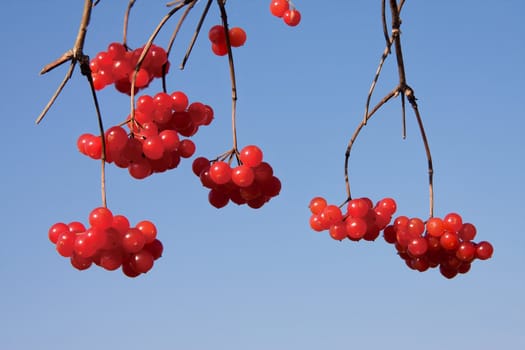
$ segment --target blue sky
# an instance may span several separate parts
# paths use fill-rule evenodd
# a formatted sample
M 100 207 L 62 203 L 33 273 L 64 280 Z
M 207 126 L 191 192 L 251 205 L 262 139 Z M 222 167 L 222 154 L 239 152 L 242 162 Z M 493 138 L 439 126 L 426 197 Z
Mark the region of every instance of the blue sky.
M 238 144 L 258 144 L 284 185 L 281 194 L 259 210 L 230 205 L 218 211 L 207 203 L 207 194 L 191 171 L 191 160 L 184 160 L 176 170 L 138 181 L 111 165 L 107 169 L 108 205 L 113 212 L 126 215 L 134 223 L 146 219 L 154 221 L 166 250 L 151 272 L 134 280 L 96 267 L 79 273 L 58 255 L 46 235 L 53 222 L 86 221 L 90 211 L 101 204 L 99 163 L 78 154 L 75 142 L 80 133 L 97 131 L 96 117 L 87 84 L 77 71 L 40 126 L 33 123 L 65 74 L 65 66 L 41 77 L 39 69 L 73 46 L 83 1 L 7 1 L 0 13 L 0 37 L 4 46 L 0 109 L 4 122 L 1 183 L 3 235 L 0 292 L 0 349 L 25 350 L 52 346 L 56 349 L 204 349 L 332 349 L 395 347 L 437 349 L 444 347 L 487 349 L 524 346 L 525 279 L 523 246 L 525 115 L 523 110 L 524 2 L 517 0 L 502 1 L 496 4 L 469 0 L 453 3 L 407 1 L 402 14 L 402 37 L 408 83 L 415 89 L 434 160 L 435 215 L 457 212 L 478 228 L 477 240 L 490 240 L 496 249 L 492 260 L 475 262 L 469 273 L 447 281 L 435 270 L 419 273 L 408 269 L 381 238 L 374 242 L 337 242 L 308 228 L 308 201 L 319 194 L 337 205 L 346 199 L 343 169 L 346 145 L 363 114 L 366 96 L 384 46 L 379 1 L 295 2 L 304 20 L 293 29 L 268 13 L 268 1 L 228 1 L 229 23 L 247 30 L 247 45 L 234 50 L 238 88 Z M 350 172 L 354 196 L 396 197 L 399 215 L 425 217 L 428 213 L 427 171 L 424 150 L 412 112 L 407 113 L 408 139 L 401 138 L 400 100 L 396 98 L 383 108 L 362 132 L 351 153 Z M 185 91 L 192 101 L 200 100 L 214 107 L 216 119 L 194 137 L 198 155 L 213 157 L 231 148 L 230 91 L 227 59 L 212 55 L 205 32 L 220 21 L 218 9 L 213 5 L 185 71 L 171 69 L 168 89 Z M 123 14 L 127 1 L 102 1 L 94 11 L 84 50 L 90 56 L 121 39 Z M 137 1 L 131 17 L 128 41 L 132 48 L 142 45 L 166 11 L 163 2 Z M 107 126 L 122 121 L 129 111 L 129 99 L 109 88 L 98 94 Z M 175 69 L 181 60 L 203 4 L 198 4 L 182 31 L 170 58 Z M 375 101 L 396 85 L 397 74 L 394 57 L 390 57 L 377 87 Z M 155 43 L 164 46 L 177 21 L 171 20 Z M 157 81 L 145 92 L 153 94 L 162 88 Z

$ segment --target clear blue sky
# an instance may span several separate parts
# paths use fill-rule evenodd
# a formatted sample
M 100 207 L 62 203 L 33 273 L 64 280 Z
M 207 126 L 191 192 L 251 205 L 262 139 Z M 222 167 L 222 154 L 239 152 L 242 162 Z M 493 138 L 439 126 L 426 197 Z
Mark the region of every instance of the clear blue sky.
M 191 171 L 191 161 L 186 160 L 174 171 L 137 181 L 113 166 L 107 167 L 108 205 L 113 212 L 127 215 L 133 223 L 147 218 L 155 222 L 166 250 L 151 272 L 134 280 L 96 267 L 79 273 L 58 255 L 46 236 L 49 226 L 58 221 L 87 221 L 88 212 L 100 205 L 99 163 L 78 154 L 75 143 L 80 133 L 97 131 L 96 117 L 86 82 L 77 71 L 41 125 L 33 123 L 63 77 L 66 66 L 40 77 L 39 69 L 73 46 L 83 1 L 5 1 L 0 12 L 2 51 L 1 115 L 4 122 L 1 182 L 3 241 L 0 247 L 0 348 L 4 350 L 55 349 L 106 349 L 263 350 L 376 349 L 380 348 L 471 349 L 518 348 L 525 346 L 525 289 L 524 180 L 525 118 L 523 98 L 525 42 L 523 25 L 524 1 L 487 2 L 470 0 L 455 2 L 407 1 L 403 14 L 402 34 L 408 83 L 414 88 L 425 123 L 434 159 L 436 216 L 455 211 L 478 227 L 478 240 L 490 240 L 496 249 L 492 260 L 475 262 L 469 273 L 447 281 L 435 270 L 419 273 L 409 270 L 381 238 L 372 243 L 335 242 L 325 233 L 314 233 L 308 226 L 308 201 L 319 194 L 336 204 L 345 200 L 343 167 L 345 147 L 363 113 L 366 96 L 384 46 L 380 18 L 380 1 L 295 1 L 304 18 L 298 27 L 291 28 L 269 14 L 268 1 L 227 1 L 231 25 L 244 27 L 249 36 L 245 46 L 234 51 L 239 92 L 238 111 L 239 144 L 259 144 L 283 183 L 282 193 L 259 211 L 232 205 L 218 211 L 207 203 L 207 194 Z M 413 114 L 408 112 L 408 138 L 402 141 L 400 103 L 398 98 L 387 105 L 364 130 L 354 148 L 350 164 L 353 193 L 358 196 L 397 198 L 399 215 L 426 217 L 428 210 L 426 159 Z M 185 71 L 172 69 L 167 86 L 213 106 L 217 119 L 194 137 L 198 155 L 215 156 L 231 148 L 230 117 L 230 88 L 226 58 L 212 55 L 205 34 L 198 41 Z M 123 14 L 127 1 L 102 1 L 94 11 L 85 49 L 90 56 L 121 39 Z M 163 1 L 138 1 L 131 16 L 129 46 L 140 47 L 166 12 Z M 122 120 L 129 111 L 129 100 L 109 89 L 99 96 L 107 126 Z M 203 5 L 199 3 L 182 32 L 170 59 L 177 68 Z M 390 56 L 377 89 L 376 100 L 396 85 L 395 63 Z M 205 30 L 220 21 L 215 3 L 204 25 Z M 176 21 L 170 21 L 156 43 L 164 46 Z M 148 92 L 153 94 L 161 88 L 157 81 Z

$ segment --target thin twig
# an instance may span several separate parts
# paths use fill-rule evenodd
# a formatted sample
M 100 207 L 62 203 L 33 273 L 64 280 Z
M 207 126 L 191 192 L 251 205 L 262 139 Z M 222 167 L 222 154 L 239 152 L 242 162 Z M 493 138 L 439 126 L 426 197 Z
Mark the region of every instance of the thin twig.
M 396 86 L 395 88 L 383 97 L 381 101 L 377 103 L 371 111 L 366 115 L 364 120 L 362 120 L 355 130 L 348 144 L 345 154 L 345 172 L 344 170 L 347 196 L 346 202 L 352 199 L 350 186 L 348 165 L 352 147 L 361 131 L 364 126 L 367 125 L 368 120 L 385 104 L 392 98 L 396 96 L 399 92 L 399 86 Z
M 65 86 L 67 82 L 72 76 L 76 63 L 76 61 L 71 59 L 71 63 L 69 68 L 64 78 L 59 86 L 51 98 L 35 121 L 36 124 L 39 124 L 54 103 Z
M 237 92 L 236 80 L 234 63 L 232 49 L 228 33 L 229 33 L 228 23 L 227 18 L 227 13 L 225 7 L 225 0 L 217 0 L 221 15 L 222 23 L 225 32 L 226 42 L 228 50 L 228 58 L 230 75 L 232 94 L 232 126 L 233 148 L 236 154 L 238 153 L 237 141 L 236 122 L 236 106 L 238 97 Z
M 100 138 L 101 136 L 101 143 L 102 147 L 101 154 L 101 189 L 102 203 L 103 207 L 107 207 L 106 185 L 105 174 L 105 165 L 107 157 L 107 147 L 105 137 L 105 133 L 101 111 L 93 81 L 89 65 L 89 61 L 85 61 L 81 63 L 81 71 L 83 75 L 87 78 L 89 84 L 95 107 L 97 116 Z
M 169 57 L 175 40 L 183 24 L 189 13 L 196 3 L 197 2 L 193 2 L 189 4 L 189 5 L 181 16 L 171 36 L 166 49 L 167 56 Z M 162 83 L 163 91 L 167 93 L 166 73 L 168 65 L 168 61 L 163 65 L 162 70 Z
M 387 47 L 390 47 L 391 43 L 390 36 L 388 32 L 388 30 L 386 18 L 386 5 L 385 1 L 387 0 L 382 0 L 381 3 L 381 14 L 383 31 Z
M 383 29 L 387 41 L 387 45 L 383 53 L 377 70 L 367 97 L 364 118 L 357 127 L 349 142 L 345 155 L 345 181 L 347 193 L 347 199 L 345 203 L 351 200 L 351 192 L 348 171 L 349 159 L 352 147 L 361 131 L 371 117 L 392 98 L 401 95 L 403 127 L 403 137 L 406 137 L 406 125 L 405 116 L 406 112 L 405 101 L 405 96 L 411 105 L 416 117 L 425 149 L 428 164 L 429 184 L 430 218 L 433 216 L 434 206 L 433 173 L 434 173 L 430 148 L 416 100 L 413 89 L 406 84 L 406 75 L 401 42 L 400 37 L 400 27 L 401 23 L 400 14 L 405 1 L 401 0 L 399 5 L 396 0 L 389 0 L 392 19 L 391 20 L 392 33 L 389 38 L 387 31 L 385 1 L 382 2 L 381 16 L 383 25 Z M 372 95 L 382 70 L 383 64 L 390 53 L 392 44 L 394 45 L 396 57 L 399 82 L 397 86 L 391 91 L 369 112 L 369 107 Z
M 191 40 L 185 55 L 180 66 L 180 69 L 183 70 L 188 60 L 194 45 L 199 34 L 203 23 L 207 15 L 212 2 L 212 0 L 208 0 L 207 2 L 204 10 L 197 25 L 197 27 Z
M 129 18 L 131 10 L 135 3 L 135 0 L 130 0 L 128 3 L 124 18 L 123 33 L 123 42 L 122 42 L 125 47 L 128 48 L 127 43 L 127 37 Z
M 169 19 L 179 10 L 188 4 L 189 2 L 185 1 L 172 9 L 163 17 L 153 32 L 150 36 L 143 49 L 135 67 L 132 78 L 131 82 L 130 101 L 131 109 L 130 118 L 132 123 L 136 122 L 135 121 L 135 107 L 134 103 L 135 93 L 135 87 L 137 74 L 141 67 L 144 60 L 156 37 L 160 31 Z
M 421 117 L 413 90 L 409 87 L 407 87 L 405 93 L 406 96 L 413 109 L 418 123 L 426 154 L 428 165 L 429 187 L 429 196 L 430 216 L 428 217 L 433 217 L 434 211 L 434 201 L 433 178 L 433 165 L 431 153 L 428 141 Z
M 62 82 L 34 123 L 39 124 L 58 97 L 68 81 L 71 77 L 75 67 L 76 63 L 80 61 L 89 60 L 83 53 L 84 44 L 93 6 L 93 0 L 85 0 L 79 29 L 74 44 L 73 49 L 69 50 L 56 60 L 47 65 L 41 70 L 40 74 L 44 74 L 50 71 L 68 61 L 71 61 L 71 65 Z

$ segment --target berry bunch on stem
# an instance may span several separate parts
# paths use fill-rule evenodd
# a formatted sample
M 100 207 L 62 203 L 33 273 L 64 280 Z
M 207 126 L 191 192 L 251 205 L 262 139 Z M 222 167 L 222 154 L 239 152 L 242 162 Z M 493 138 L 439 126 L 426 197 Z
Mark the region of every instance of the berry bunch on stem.
M 474 259 L 486 260 L 492 256 L 493 246 L 486 240 L 476 244 L 472 241 L 476 232 L 474 225 L 469 223 L 462 224 L 462 217 L 455 213 L 449 214 L 442 220 L 434 216 L 433 164 L 429 145 L 414 91 L 407 83 L 400 34 L 401 19 L 400 15 L 405 1 L 389 0 L 391 20 L 391 34 L 388 33 L 386 1 L 383 0 L 381 12 L 386 45 L 367 97 L 364 116 L 351 137 L 345 153 L 345 179 L 347 199 L 341 206 L 329 205 L 323 197 L 314 197 L 310 203 L 310 227 L 316 231 L 329 230 L 331 237 L 337 240 L 348 238 L 355 240 L 363 239 L 374 240 L 382 229 L 386 241 L 395 245 L 397 251 L 410 268 L 420 271 L 425 271 L 432 267 L 439 267 L 441 274 L 448 279 L 468 271 Z M 418 218 L 398 217 L 390 224 L 391 219 L 397 207 L 393 199 L 385 198 L 372 207 L 372 202 L 366 198 L 352 199 L 349 177 L 349 161 L 353 145 L 362 130 L 373 116 L 388 102 L 397 96 L 401 97 L 403 129 L 403 138 L 406 138 L 405 116 L 406 101 L 408 101 L 414 112 L 424 146 L 428 167 L 430 214 L 427 221 Z M 370 105 L 376 85 L 387 57 L 392 53 L 392 47 L 396 57 L 399 83 L 374 106 Z M 279 5 L 284 6 L 282 1 L 274 1 L 270 7 L 279 13 Z M 347 212 L 343 213 L 341 209 L 347 202 Z
M 278 18 L 282 18 L 285 24 L 292 26 L 296 26 L 300 23 L 301 19 L 301 14 L 289 0 L 272 0 L 270 3 L 270 10 L 271 14 Z
M 315 197 L 310 202 L 309 207 L 312 214 L 310 217 L 310 227 L 315 231 L 321 231 L 328 230 L 331 237 L 336 240 L 341 241 L 348 238 L 353 241 L 358 241 L 362 239 L 369 241 L 373 241 L 379 236 L 381 231 L 389 224 L 397 208 L 396 202 L 391 198 L 384 198 L 377 202 L 374 206 L 372 201 L 367 197 L 352 199 L 347 203 L 345 213 L 337 206 L 329 203 L 322 197 Z
M 243 29 L 239 27 L 235 27 L 230 29 L 226 32 L 224 25 L 216 25 L 211 27 L 208 34 L 208 37 L 211 43 L 211 48 L 214 54 L 220 56 L 224 56 L 228 54 L 228 41 L 232 48 L 233 47 L 239 47 L 244 45 L 247 39 L 246 33 Z
M 146 55 L 143 63 L 134 75 L 134 70 L 145 48 L 143 47 L 130 51 L 122 44 L 114 42 L 109 44 L 107 50 L 99 52 L 90 62 L 90 68 L 94 86 L 96 90 L 101 90 L 112 83 L 118 91 L 130 95 L 133 79 L 135 79 L 135 93 L 142 89 L 147 88 L 154 78 L 160 78 L 169 71 L 169 63 L 167 53 L 162 47 L 153 45 L 146 51 Z
M 196 147 L 193 141 L 188 138 L 196 134 L 199 127 L 209 125 L 213 119 L 213 108 L 198 101 L 189 104 L 187 95 L 180 90 L 169 94 L 162 92 L 158 93 L 153 96 L 145 95 L 138 97 L 134 117 L 128 116 L 125 122 L 128 128 L 129 132 L 119 125 L 109 128 L 105 133 L 106 156 L 105 161 L 116 165 L 121 168 L 127 168 L 132 178 L 143 179 L 154 173 L 158 173 L 175 168 L 179 165 L 181 158 L 189 158 L 195 153 Z M 95 159 L 102 159 L 102 137 L 88 133 L 84 133 L 78 138 L 77 147 L 81 153 Z
M 273 173 L 273 169 L 271 165 L 263 160 L 263 154 L 260 148 L 254 145 L 248 145 L 238 153 L 234 150 L 227 152 L 223 155 L 212 161 L 204 157 L 199 157 L 194 160 L 192 168 L 195 175 L 199 177 L 202 186 L 209 189 L 208 200 L 211 205 L 217 208 L 221 208 L 227 205 L 230 201 L 238 205 L 245 204 L 252 208 L 257 209 L 261 207 L 271 199 L 279 194 L 281 189 L 281 181 Z M 237 161 L 237 165 L 232 167 L 231 163 L 234 157 Z
M 175 1 L 168 4 L 171 8 L 155 28 L 146 43 L 137 49 L 131 50 L 127 43 L 129 16 L 135 0 L 129 0 L 124 16 L 124 33 L 122 41 L 109 43 L 106 50 L 98 52 L 92 60 L 83 52 L 86 36 L 92 13 L 99 1 L 85 0 L 79 29 L 73 48 L 43 68 L 42 75 L 67 62 L 71 64 L 62 82 L 35 122 L 40 123 L 58 97 L 79 63 L 81 73 L 88 81 L 95 108 L 99 131 L 97 135 L 89 133 L 82 134 L 77 141 L 78 150 L 88 157 L 99 160 L 101 165 L 101 182 L 102 206 L 93 210 L 89 217 L 88 228 L 79 222 L 65 223 L 54 223 L 47 234 L 61 256 L 68 257 L 75 268 L 83 270 L 95 264 L 107 270 L 121 269 L 126 276 L 135 277 L 150 270 L 163 251 L 162 243 L 156 238 L 156 226 L 151 221 L 142 221 L 132 228 L 124 215 L 113 215 L 107 207 L 105 169 L 107 162 L 122 168 L 127 168 L 131 176 L 137 179 L 143 179 L 154 173 L 176 168 L 182 158 L 191 158 L 197 149 L 191 138 L 200 127 L 209 125 L 214 117 L 213 109 L 204 103 L 196 102 L 189 103 L 188 98 L 182 91 L 168 92 L 166 80 L 170 65 L 169 55 L 180 28 L 198 0 Z M 232 95 L 232 125 L 233 145 L 232 150 L 214 160 L 210 161 L 202 157 L 195 160 L 193 170 L 203 179 L 202 173 L 210 174 L 210 203 L 217 207 L 226 205 L 230 200 L 238 204 L 246 204 L 253 208 L 259 208 L 280 192 L 281 182 L 273 173 L 272 167 L 262 159 L 262 150 L 253 144 L 239 151 L 237 146 L 236 117 L 237 90 L 232 48 L 242 46 L 246 41 L 246 32 L 239 27 L 229 29 L 227 17 L 225 0 L 215 0 L 220 12 L 221 24 L 211 28 L 208 35 L 215 55 L 228 56 Z M 105 130 L 97 94 L 108 85 L 114 85 L 118 91 L 130 96 L 130 112 L 123 122 Z M 183 11 L 166 48 L 155 44 L 155 39 L 171 17 L 183 9 Z M 207 0 L 183 59 L 180 68 L 184 68 L 214 0 Z M 135 96 L 140 90 L 148 88 L 155 78 L 162 78 L 162 90 L 154 95 Z M 297 25 L 301 15 L 292 7 L 284 17 L 286 24 Z M 235 157 L 238 166 L 230 167 Z
M 432 268 L 439 268 L 440 273 L 446 278 L 451 279 L 459 273 L 463 274 L 469 271 L 474 260 L 486 260 L 492 257 L 493 247 L 488 241 L 482 241 L 477 243 L 473 241 L 477 232 L 476 227 L 470 223 L 463 223 L 462 217 L 456 213 L 449 213 L 442 219 L 438 217 L 431 217 L 425 222 L 418 218 L 409 218 L 405 216 L 400 216 L 395 219 L 393 224 L 386 227 L 384 231 L 384 238 L 386 242 L 394 244 L 399 256 L 403 259 L 409 268 L 422 272 Z
M 69 259 L 73 267 L 79 270 L 85 270 L 95 264 L 109 271 L 120 269 L 127 277 L 136 277 L 151 270 L 155 261 L 162 256 L 163 248 L 161 241 L 157 239 L 157 228 L 150 220 L 141 221 L 132 228 L 128 219 L 123 215 L 115 215 L 105 207 L 100 207 L 92 210 L 88 217 L 89 227 L 77 221 L 68 223 L 58 222 L 52 225 L 48 232 L 49 239 L 56 247 L 58 254 Z

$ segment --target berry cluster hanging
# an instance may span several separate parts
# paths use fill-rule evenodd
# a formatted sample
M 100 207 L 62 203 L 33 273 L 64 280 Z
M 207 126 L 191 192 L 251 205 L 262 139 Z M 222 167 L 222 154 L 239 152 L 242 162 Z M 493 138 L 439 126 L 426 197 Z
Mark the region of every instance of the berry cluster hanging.
M 47 234 L 60 256 L 69 258 L 73 267 L 82 271 L 94 264 L 108 270 L 121 270 L 127 277 L 136 277 L 149 271 L 162 254 L 163 246 L 157 235 L 157 229 L 151 221 L 145 219 L 132 227 L 125 215 L 113 215 L 107 205 L 105 186 L 105 168 L 107 164 L 126 169 L 132 178 L 139 180 L 177 168 L 182 159 L 194 157 L 198 147 L 191 138 L 202 127 L 211 125 L 215 117 L 212 107 L 203 102 L 191 101 L 181 88 L 167 90 L 171 49 L 181 27 L 199 0 L 176 0 L 167 5 L 172 8 L 162 19 L 145 44 L 132 50 L 127 43 L 128 18 L 135 1 L 130 0 L 124 15 L 124 34 L 121 42 L 111 42 L 91 59 L 82 51 L 92 12 L 99 1 L 85 0 L 79 31 L 73 48 L 43 68 L 42 75 L 67 62 L 71 64 L 63 81 L 36 121 L 42 120 L 72 75 L 77 64 L 89 83 L 96 111 L 98 133 L 86 132 L 78 137 L 77 146 L 81 154 L 101 162 L 102 205 L 90 212 L 88 228 L 78 221 L 54 223 Z M 393 244 L 398 254 L 412 270 L 423 271 L 438 267 L 442 275 L 448 279 L 469 271 L 473 261 L 490 259 L 494 249 L 488 241 L 474 242 L 476 227 L 470 223 L 465 223 L 459 214 L 452 212 L 441 219 L 434 216 L 433 166 L 429 145 L 413 89 L 407 84 L 400 36 L 401 14 L 405 1 L 389 0 L 391 23 L 388 33 L 386 0 L 381 0 L 381 14 L 386 46 L 367 98 L 364 116 L 351 137 L 345 153 L 345 172 L 346 198 L 341 205 L 330 204 L 320 195 L 310 201 L 310 227 L 317 232 L 327 231 L 334 240 L 374 241 L 382 234 L 386 242 Z M 415 114 L 428 160 L 430 213 L 426 220 L 407 216 L 394 216 L 397 210 L 396 200 L 387 197 L 375 202 L 366 197 L 352 198 L 348 170 L 352 147 L 364 125 L 389 101 L 399 96 L 402 102 L 403 130 L 405 125 L 405 104 L 407 100 Z M 211 53 L 228 58 L 232 96 L 232 147 L 211 157 L 199 156 L 192 161 L 192 170 L 208 193 L 208 203 L 219 209 L 231 203 L 258 209 L 280 194 L 282 184 L 268 161 L 263 159 L 262 147 L 250 143 L 241 148 L 238 144 L 236 123 L 237 87 L 232 49 L 242 47 L 247 40 L 247 32 L 240 27 L 229 27 L 225 0 L 216 0 L 221 22 L 210 27 L 207 32 Z M 130 97 L 130 108 L 118 124 L 105 129 L 97 94 L 109 86 Z M 370 106 L 372 96 L 386 59 L 394 51 L 400 82 L 374 106 Z M 301 22 L 301 13 L 290 0 L 271 0 L 269 6 L 270 14 L 294 28 Z M 180 67 L 184 69 L 214 0 L 207 0 Z M 177 13 L 181 13 L 170 40 L 164 47 L 154 41 L 168 21 Z M 161 80 L 163 90 L 137 96 L 141 90 L 152 88 L 156 79 Z

